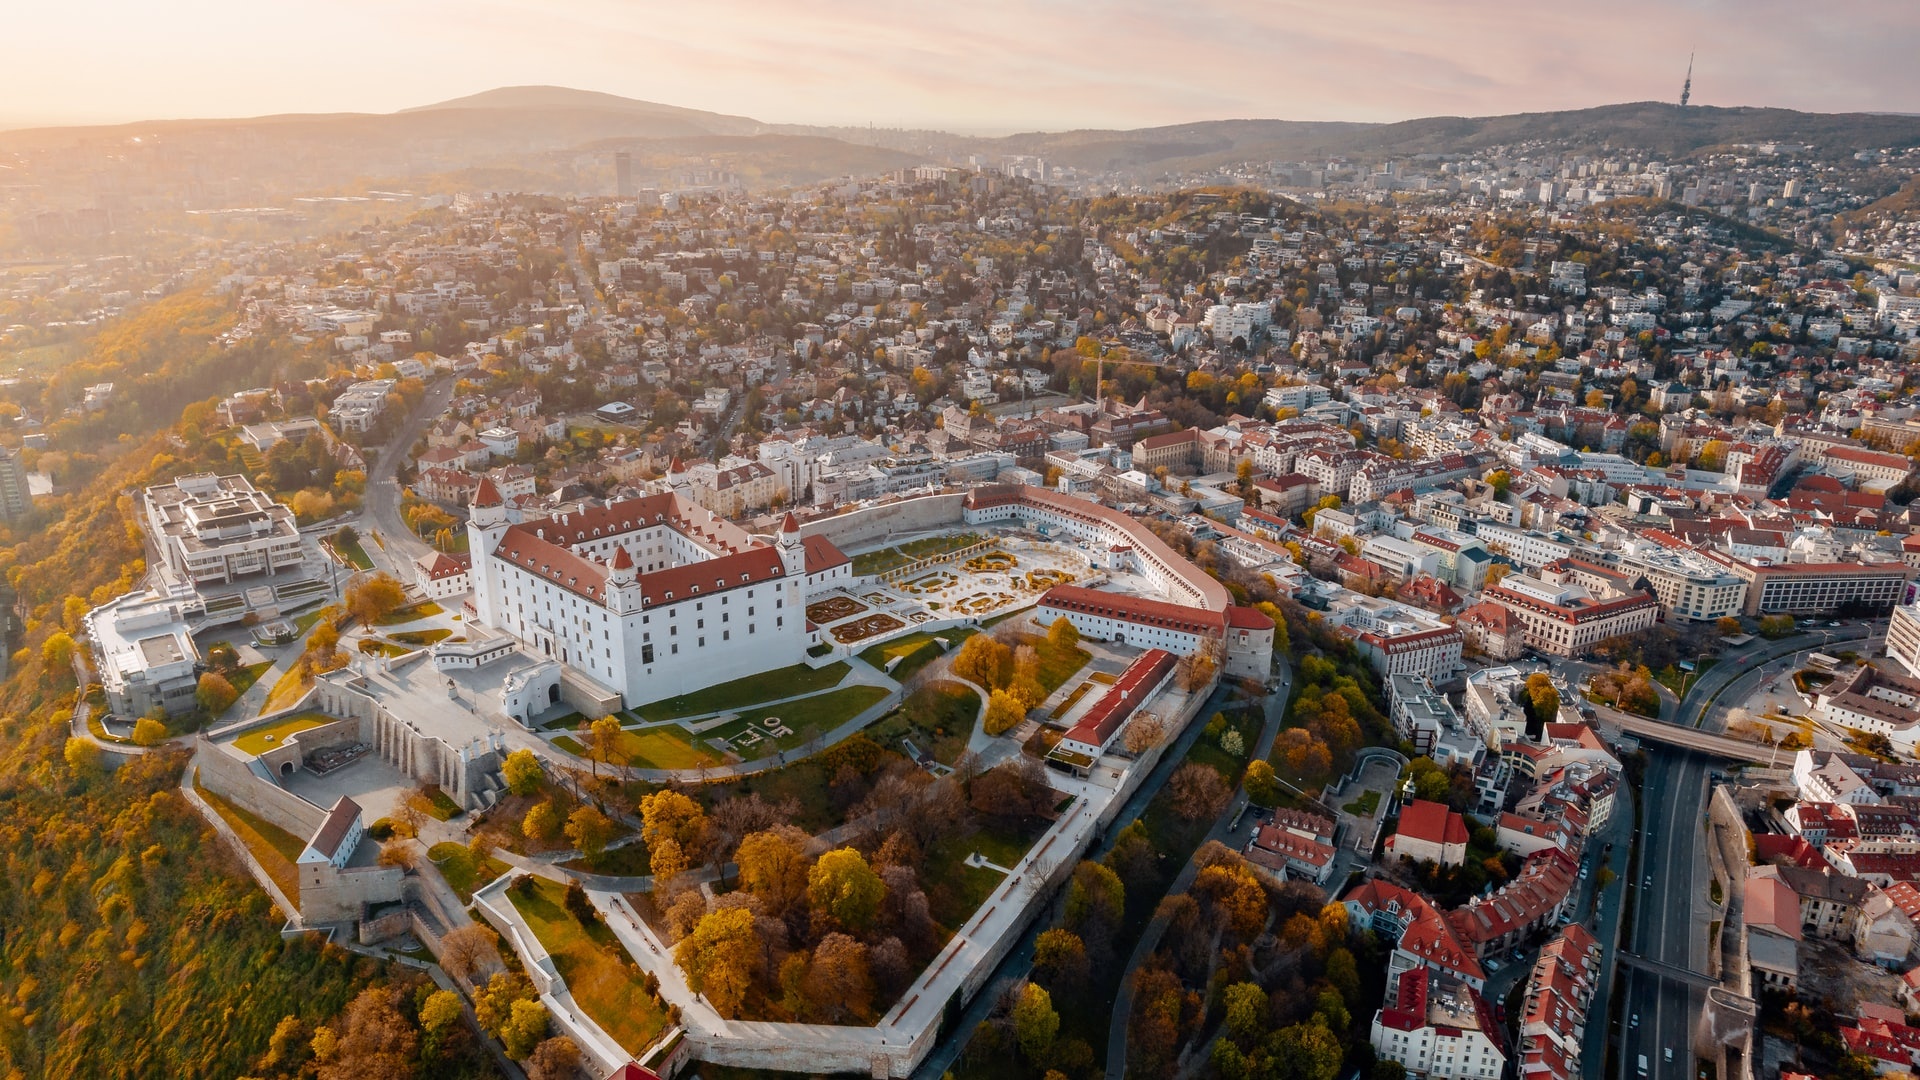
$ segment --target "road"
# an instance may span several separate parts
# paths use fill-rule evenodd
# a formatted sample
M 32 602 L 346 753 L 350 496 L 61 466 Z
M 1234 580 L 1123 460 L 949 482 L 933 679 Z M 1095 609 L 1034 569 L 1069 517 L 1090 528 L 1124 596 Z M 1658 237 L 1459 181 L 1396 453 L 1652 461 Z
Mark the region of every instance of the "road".
M 407 569 L 412 561 L 431 552 L 432 548 L 418 538 L 406 524 L 400 512 L 401 490 L 397 477 L 400 465 L 431 422 L 443 413 L 451 400 L 455 383 L 452 378 L 443 378 L 429 386 L 420 403 L 369 466 L 362 520 L 380 532 L 391 569 L 404 582 L 412 579 Z M 378 544 L 364 544 L 372 558 L 379 559 Z
M 1718 917 L 1708 895 L 1710 877 L 1705 850 L 1710 761 L 1696 754 L 1649 744 L 1642 790 L 1643 815 L 1637 839 L 1638 860 L 1628 886 L 1633 892 L 1635 908 L 1623 947 L 1640 956 L 1682 970 L 1705 973 L 1709 935 L 1702 931 Z M 1695 1026 L 1705 1007 L 1705 992 L 1695 985 L 1632 966 L 1618 974 L 1624 1002 L 1617 1076 L 1638 1079 L 1640 1058 L 1644 1055 L 1650 1080 L 1690 1080 L 1695 1070 Z M 1713 732 L 1724 731 L 1727 713 L 1767 680 L 1792 667 L 1801 653 L 1823 649 L 1835 642 L 1864 640 L 1884 631 L 1884 623 L 1855 623 L 1793 636 L 1720 661 L 1697 679 L 1679 703 L 1662 697 L 1660 719 Z

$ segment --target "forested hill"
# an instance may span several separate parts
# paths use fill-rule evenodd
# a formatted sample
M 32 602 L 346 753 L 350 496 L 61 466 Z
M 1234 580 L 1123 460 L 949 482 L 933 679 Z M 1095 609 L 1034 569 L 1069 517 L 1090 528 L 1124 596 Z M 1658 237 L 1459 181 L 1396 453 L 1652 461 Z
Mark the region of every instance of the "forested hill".
M 109 772 L 94 754 L 67 752 L 69 719 L 78 690 L 69 660 L 79 619 L 88 606 L 129 587 L 144 567 L 129 491 L 162 476 L 227 465 L 227 451 L 179 422 L 187 406 L 265 374 L 263 350 L 221 345 L 217 335 L 234 320 L 225 300 L 189 291 L 121 319 L 83 343 L 83 362 L 48 383 L 9 385 L 0 395 L 37 413 L 85 382 L 110 380 L 127 389 L 117 406 L 86 421 L 60 421 L 48 429 L 54 448 L 41 461 L 62 471 L 63 492 L 38 502 L 33 520 L 0 529 L 0 563 L 19 598 L 27 629 L 0 692 L 0 1052 L 0 1077 L 196 1078 L 283 1077 L 311 1067 L 311 1030 L 336 1018 L 357 992 L 395 979 L 386 966 L 305 937 L 283 942 L 268 899 L 178 792 L 187 760 L 184 751 L 150 754 Z M 471 1053 L 434 1075 L 471 1075 Z

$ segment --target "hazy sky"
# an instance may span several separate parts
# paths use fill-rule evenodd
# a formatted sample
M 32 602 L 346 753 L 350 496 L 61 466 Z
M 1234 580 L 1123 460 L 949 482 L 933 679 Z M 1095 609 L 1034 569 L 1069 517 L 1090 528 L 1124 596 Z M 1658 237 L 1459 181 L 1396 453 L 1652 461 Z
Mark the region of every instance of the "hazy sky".
M 1140 126 L 1232 117 L 1389 120 L 1439 114 L 1484 115 L 1677 97 L 1690 48 L 1696 49 L 1695 104 L 1783 106 L 1817 111 L 1920 111 L 1920 5 L 1908 0 L 1398 0 L 961 0 L 957 2 L 812 0 L 179 0 L 9 0 L 0 22 L 10 46 L 0 67 L 0 125 L 333 111 L 386 112 L 508 84 L 558 84 L 781 122 L 931 126 L 970 131 Z

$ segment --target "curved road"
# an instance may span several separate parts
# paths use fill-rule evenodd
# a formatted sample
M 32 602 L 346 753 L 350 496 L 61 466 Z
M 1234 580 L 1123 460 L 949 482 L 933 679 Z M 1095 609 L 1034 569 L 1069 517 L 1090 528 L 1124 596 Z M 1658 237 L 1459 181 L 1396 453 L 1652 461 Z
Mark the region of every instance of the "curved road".
M 448 376 L 431 384 L 414 411 L 369 466 L 362 520 L 379 531 L 386 547 L 386 555 L 396 576 L 410 581 L 409 565 L 414 560 L 434 550 L 408 528 L 400 512 L 401 490 L 397 477 L 399 467 L 429 425 L 445 411 L 452 397 L 455 381 Z M 377 559 L 380 545 L 374 545 L 368 555 Z

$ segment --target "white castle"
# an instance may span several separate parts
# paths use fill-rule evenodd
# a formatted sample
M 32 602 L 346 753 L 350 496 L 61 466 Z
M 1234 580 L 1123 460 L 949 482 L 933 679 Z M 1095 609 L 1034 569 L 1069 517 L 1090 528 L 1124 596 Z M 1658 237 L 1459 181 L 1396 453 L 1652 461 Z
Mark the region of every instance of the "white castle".
M 631 707 L 802 662 L 809 644 L 805 597 L 851 578 L 851 562 L 831 542 L 819 537 L 802 538 L 790 513 L 775 544 L 756 538 L 737 525 L 673 493 L 649 495 L 549 518 L 510 523 L 504 501 L 490 480 L 482 480 L 474 496 L 468 525 L 476 622 L 515 638 L 530 651 L 559 663 L 568 676 L 596 683 Z

